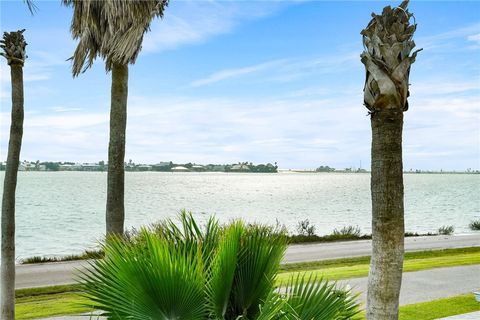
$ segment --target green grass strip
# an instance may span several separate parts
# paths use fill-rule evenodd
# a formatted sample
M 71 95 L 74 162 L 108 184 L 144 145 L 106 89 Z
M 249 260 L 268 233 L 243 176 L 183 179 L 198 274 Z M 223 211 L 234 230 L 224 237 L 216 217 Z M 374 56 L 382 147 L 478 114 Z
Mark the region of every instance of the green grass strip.
M 466 294 L 458 296 L 426 302 L 408 305 L 400 307 L 400 312 L 399 316 L 400 320 L 416 320 L 420 319 L 425 320 L 429 320 L 456 315 L 478 311 L 480 311 L 480 303 L 476 301 L 473 294 Z
M 409 259 L 404 261 L 404 272 L 409 272 L 418 271 L 436 268 L 480 264 L 480 253 L 467 253 L 465 254 L 457 254 L 449 256 L 437 257 L 418 259 Z M 337 267 L 325 267 L 317 269 L 308 269 L 307 274 L 311 274 L 331 280 L 336 280 L 350 278 L 364 277 L 368 276 L 369 266 L 368 262 L 363 264 Z M 280 273 L 277 277 L 277 283 L 281 283 L 286 281 L 293 275 L 305 272 L 305 270 L 299 270 L 301 271 L 287 272 Z
M 19 289 L 15 290 L 15 296 L 17 299 L 25 297 L 39 296 L 42 295 L 53 294 L 78 291 L 80 285 L 76 284 L 71 284 L 69 285 L 63 285 L 44 287 L 33 288 Z
M 81 297 L 76 293 L 69 292 L 67 293 L 59 293 L 17 298 L 16 303 L 16 315 L 15 319 L 35 319 L 54 316 L 85 313 L 93 310 L 80 304 L 89 302 L 85 298 Z
M 480 311 L 480 303 L 476 301 L 473 294 L 466 294 L 462 295 L 445 298 L 419 303 L 400 306 L 399 313 L 399 320 L 431 320 L 473 312 Z M 362 320 L 366 319 L 365 312 L 364 310 L 354 319 L 358 320 Z
M 370 263 L 370 256 L 363 256 L 357 257 L 317 261 L 283 264 L 280 268 L 280 272 L 315 270 L 326 268 L 332 268 L 341 267 L 362 265 Z M 412 252 L 406 252 L 404 256 L 404 261 L 427 258 L 446 257 L 463 254 L 480 254 L 480 247 L 468 247 L 466 248 L 445 249 L 439 250 L 435 250 Z

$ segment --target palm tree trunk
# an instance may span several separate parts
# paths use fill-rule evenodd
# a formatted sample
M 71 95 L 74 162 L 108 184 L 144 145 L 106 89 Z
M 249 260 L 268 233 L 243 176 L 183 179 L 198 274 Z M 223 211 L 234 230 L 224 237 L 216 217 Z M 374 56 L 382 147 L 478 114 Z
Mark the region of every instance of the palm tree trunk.
M 108 175 L 106 215 L 106 234 L 123 234 L 124 228 L 124 219 L 125 215 L 124 208 L 124 169 L 125 147 L 126 124 L 127 114 L 128 80 L 128 64 L 114 64 L 112 68 L 111 105 L 110 118 L 110 137 L 108 155 Z
M 1 230 L 2 231 L 1 242 L 1 319 L 8 320 L 14 320 L 15 316 L 15 195 L 19 162 L 23 131 L 24 109 L 23 76 L 23 66 L 19 64 L 11 64 L 12 100 L 12 106 L 10 136 L 7 159 L 7 163 L 4 180 L 4 185 L 2 203 Z
M 372 256 L 369 276 L 367 302 L 367 320 L 391 320 L 398 319 L 398 309 L 403 265 L 404 243 L 404 206 L 403 202 L 404 194 L 402 156 L 402 144 L 403 110 L 397 107 L 383 109 L 374 113 L 371 118 L 372 136 L 371 173 L 372 219 Z
M 402 146 L 403 112 L 408 111 L 409 83 L 410 69 L 419 50 L 412 53 L 414 46 L 413 36 L 417 25 L 410 23 L 413 14 L 408 11 L 408 0 L 404 0 L 398 7 L 385 6 L 381 15 L 372 14 L 372 18 L 366 28 L 361 31 L 365 50 L 361 55 L 361 60 L 366 69 L 366 79 L 364 89 L 364 104 L 368 109 L 371 116 L 372 137 L 371 166 L 372 228 L 372 256 L 369 273 L 366 314 L 368 320 L 398 320 L 398 307 L 402 276 L 404 245 L 404 223 Z

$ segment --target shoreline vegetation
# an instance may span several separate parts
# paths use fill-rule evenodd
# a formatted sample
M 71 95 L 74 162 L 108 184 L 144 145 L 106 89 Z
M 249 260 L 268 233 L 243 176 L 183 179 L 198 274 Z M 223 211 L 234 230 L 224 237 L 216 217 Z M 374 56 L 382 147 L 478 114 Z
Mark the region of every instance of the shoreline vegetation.
M 298 244 L 319 243 L 327 243 L 345 241 L 372 240 L 371 234 L 362 234 L 361 229 L 357 226 L 345 226 L 339 229 L 335 228 L 331 234 L 318 236 L 315 232 L 316 227 L 307 219 L 298 222 L 295 234 L 288 234 L 288 241 L 290 245 Z M 47 263 L 95 259 L 99 259 L 104 257 L 104 252 L 100 249 L 97 250 L 86 250 L 82 253 L 78 254 L 73 254 L 62 256 L 34 256 L 25 258 L 19 260 L 19 264 L 28 264 Z M 406 232 L 404 237 L 415 237 L 430 236 L 449 235 L 453 234 L 453 226 L 443 226 L 438 229 L 438 232 L 419 233 L 413 232 Z M 131 240 L 138 236 L 138 230 L 133 228 L 126 232 L 126 238 Z M 158 228 L 159 224 L 153 224 L 147 228 L 153 229 Z M 476 225 L 480 222 L 476 220 L 471 222 L 471 225 Z M 286 228 L 277 224 L 276 228 Z M 445 230 L 450 231 L 445 233 Z

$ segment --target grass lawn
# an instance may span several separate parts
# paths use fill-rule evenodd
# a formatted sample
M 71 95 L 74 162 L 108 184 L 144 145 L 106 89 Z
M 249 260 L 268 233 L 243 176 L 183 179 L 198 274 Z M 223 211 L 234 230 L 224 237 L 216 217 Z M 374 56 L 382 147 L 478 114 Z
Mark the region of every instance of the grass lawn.
M 78 305 L 85 301 L 75 293 L 59 293 L 32 297 L 25 297 L 17 299 L 16 312 L 16 319 L 23 320 L 34 319 L 51 316 L 84 313 L 91 312 L 90 308 Z M 402 306 L 400 308 L 400 320 L 429 320 L 477 311 L 480 311 L 480 303 L 476 302 L 473 294 L 462 295 L 420 303 Z M 365 314 L 361 313 L 357 319 L 365 319 Z
M 399 320 L 430 320 L 478 311 L 480 311 L 480 303 L 476 301 L 473 294 L 466 294 L 457 296 L 420 303 L 401 306 L 399 314 Z M 365 314 L 363 311 L 356 319 L 361 320 L 365 319 Z
M 284 264 L 280 267 L 281 272 L 315 270 L 325 268 L 331 268 L 369 264 L 370 262 L 370 256 L 363 256 L 357 257 L 317 261 L 294 263 Z M 470 254 L 476 254 L 480 255 L 480 247 L 467 247 L 465 248 L 448 249 L 410 252 L 406 252 L 404 256 L 404 261 L 422 259 L 447 257 L 455 255 Z
M 411 305 L 407 305 L 400 308 L 400 320 L 417 320 L 415 319 L 429 320 L 477 311 L 480 311 L 480 303 L 476 301 L 473 294 L 467 294 L 463 295 L 421 303 Z
M 34 319 L 52 316 L 83 313 L 91 311 L 91 309 L 80 304 L 88 302 L 87 300 L 72 292 L 68 292 L 64 293 L 59 293 L 17 298 L 16 303 L 16 315 L 15 319 Z
M 80 304 L 87 302 L 75 292 L 79 287 L 75 285 L 65 285 L 52 287 L 16 290 L 16 319 L 33 319 L 51 316 L 84 313 L 92 310 Z M 283 265 L 277 281 L 287 280 L 291 275 L 301 271 L 312 272 L 328 279 L 341 279 L 368 276 L 369 257 L 353 258 Z M 433 251 L 406 253 L 404 267 L 405 272 L 424 270 L 433 268 L 476 264 L 480 264 L 480 248 L 464 248 Z M 440 317 L 479 310 L 480 304 L 474 301 L 473 294 L 456 297 L 401 307 L 401 320 L 434 319 L 430 315 L 442 312 Z M 425 312 L 426 316 L 420 312 Z
M 309 270 L 306 272 L 329 279 L 336 280 L 342 279 L 368 276 L 369 264 L 369 257 L 359 257 L 361 258 L 343 259 L 344 260 L 351 260 L 358 259 L 355 264 L 351 261 L 324 261 L 305 263 L 302 269 L 302 262 L 291 266 L 287 265 L 282 268 L 282 273 L 277 277 L 277 281 L 284 282 L 292 275 Z M 406 256 L 404 262 L 404 272 L 408 272 L 424 270 L 435 268 L 467 265 L 480 264 L 480 247 L 473 250 L 467 249 L 463 249 L 441 250 L 436 256 L 430 253 L 426 254 L 422 252 L 412 256 Z

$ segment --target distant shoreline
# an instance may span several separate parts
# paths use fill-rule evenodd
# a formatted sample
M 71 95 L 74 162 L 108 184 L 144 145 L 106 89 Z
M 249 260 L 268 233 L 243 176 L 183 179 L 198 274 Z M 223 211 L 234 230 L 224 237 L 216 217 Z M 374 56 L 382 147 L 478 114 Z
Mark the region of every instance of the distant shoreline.
M 280 169 L 279 168 L 278 173 L 302 173 L 309 174 L 307 173 L 314 174 L 369 174 L 372 172 L 368 171 L 364 171 L 360 172 L 354 171 L 340 171 L 322 172 L 306 170 L 296 170 L 284 169 Z M 418 172 L 412 171 L 405 171 L 402 173 L 407 174 L 480 174 L 480 171 L 471 172 L 451 171 L 422 171 Z
M 227 172 L 223 171 L 190 171 L 186 172 L 164 171 L 156 171 L 152 170 L 146 171 L 134 171 L 126 170 L 125 173 L 168 173 L 175 174 L 179 173 L 184 174 L 206 174 L 210 173 L 233 174 L 302 174 L 370 174 L 370 171 L 364 171 L 360 172 L 354 171 L 339 171 L 323 172 L 308 170 L 302 170 L 282 169 L 278 169 L 278 172 L 239 172 L 231 171 Z M 471 175 L 480 174 L 480 171 L 467 172 L 457 171 L 423 171 L 419 172 L 409 171 L 404 171 L 403 174 L 413 174 L 411 175 L 420 174 L 464 174 Z M 42 171 L 36 170 L 27 170 L 23 171 L 19 171 L 19 173 L 28 172 L 28 173 L 63 172 L 83 172 L 87 173 L 98 172 L 102 172 L 107 173 L 107 170 L 98 170 L 94 171 L 90 170 L 46 170 Z M 6 170 L 0 170 L 0 172 L 4 172 Z

